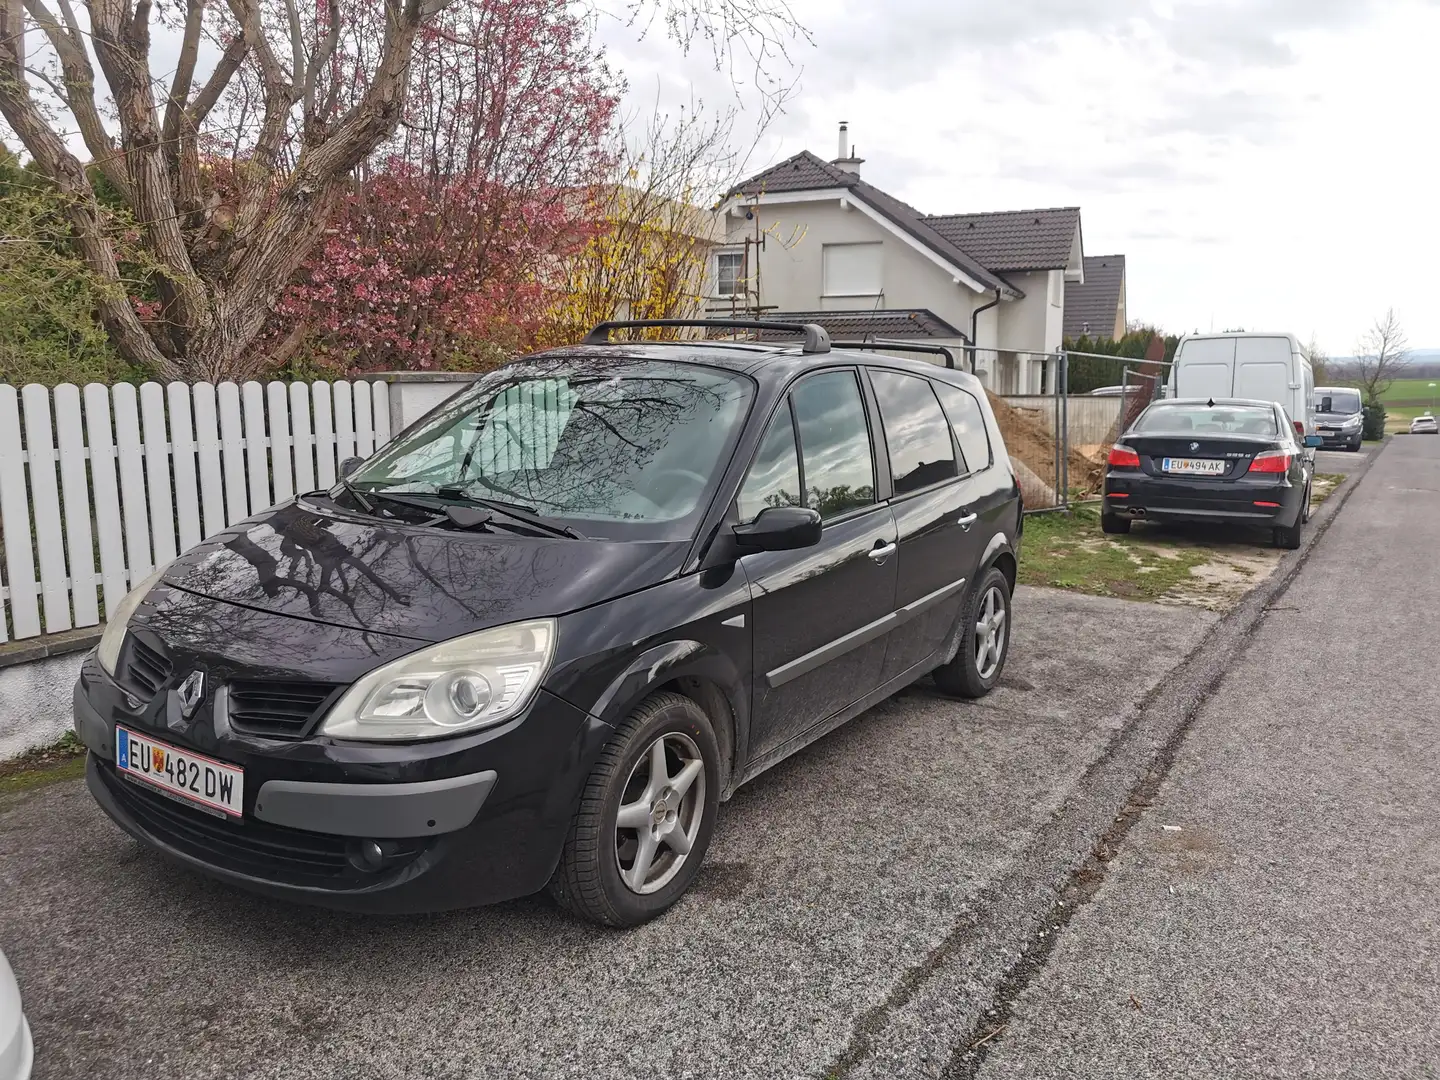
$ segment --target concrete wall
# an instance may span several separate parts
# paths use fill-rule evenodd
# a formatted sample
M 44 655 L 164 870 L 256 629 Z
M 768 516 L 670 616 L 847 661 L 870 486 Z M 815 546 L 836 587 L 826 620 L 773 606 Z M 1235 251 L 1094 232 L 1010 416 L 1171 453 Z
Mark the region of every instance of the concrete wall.
M 0 668 L 0 761 L 16 757 L 29 749 L 51 745 L 72 726 L 72 693 L 84 653 L 71 654 L 49 657 Z

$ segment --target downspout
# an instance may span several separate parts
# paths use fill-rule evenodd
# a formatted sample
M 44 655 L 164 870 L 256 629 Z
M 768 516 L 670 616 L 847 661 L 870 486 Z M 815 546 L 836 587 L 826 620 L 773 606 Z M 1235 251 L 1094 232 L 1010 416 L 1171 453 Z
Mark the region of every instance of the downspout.
M 972 315 L 971 343 L 973 347 L 971 353 L 971 375 L 975 374 L 976 368 L 976 355 L 978 351 L 978 318 L 981 313 L 997 306 L 1001 301 L 1001 291 L 998 287 L 995 291 L 995 298 L 991 301 L 974 309 Z

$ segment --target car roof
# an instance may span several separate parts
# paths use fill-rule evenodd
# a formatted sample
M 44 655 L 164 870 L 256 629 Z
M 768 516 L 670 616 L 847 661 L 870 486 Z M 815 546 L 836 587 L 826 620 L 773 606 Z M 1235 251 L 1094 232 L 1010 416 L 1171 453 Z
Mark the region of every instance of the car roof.
M 922 360 L 869 351 L 891 347 L 900 348 L 902 344 L 864 343 L 865 351 L 852 346 L 862 343 L 835 342 L 832 352 L 804 353 L 799 343 L 726 342 L 698 339 L 660 341 L 564 346 L 515 358 L 511 363 L 524 363 L 543 357 L 589 359 L 633 359 L 695 364 L 722 368 L 750 375 L 761 381 L 785 381 L 807 370 L 846 364 L 860 363 L 949 381 L 978 390 L 983 386 L 976 377 L 964 370 Z
M 1358 394 L 1361 392 L 1359 388 L 1351 386 L 1335 386 L 1317 386 L 1312 389 L 1315 393 L 1323 392 L 1346 391 Z

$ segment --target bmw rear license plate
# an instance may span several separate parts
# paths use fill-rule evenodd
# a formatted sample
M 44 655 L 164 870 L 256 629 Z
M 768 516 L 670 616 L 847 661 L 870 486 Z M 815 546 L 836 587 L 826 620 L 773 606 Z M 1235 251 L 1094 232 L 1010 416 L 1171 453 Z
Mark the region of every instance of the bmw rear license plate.
M 121 774 L 137 782 L 155 787 L 174 798 L 194 805 L 213 814 L 238 818 L 243 816 L 243 770 L 133 732 L 116 725 L 116 768 Z
M 1213 459 L 1172 458 L 1162 458 L 1162 470 L 1167 473 L 1187 475 L 1216 475 L 1223 474 L 1227 464 L 1224 460 Z

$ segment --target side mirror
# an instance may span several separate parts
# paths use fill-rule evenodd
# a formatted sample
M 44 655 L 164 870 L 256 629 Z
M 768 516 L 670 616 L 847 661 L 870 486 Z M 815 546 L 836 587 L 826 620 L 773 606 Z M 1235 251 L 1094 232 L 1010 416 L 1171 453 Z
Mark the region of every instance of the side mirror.
M 339 465 L 339 474 L 341 478 L 347 478 L 357 470 L 364 462 L 363 458 L 356 456 L 352 456 L 341 461 Z
M 1323 447 L 1323 438 L 1319 435 L 1307 435 L 1304 439 L 1304 446 L 1307 448 Z
M 818 512 L 810 508 L 788 506 L 766 508 L 750 523 L 734 526 L 733 531 L 737 548 L 741 554 L 763 551 L 778 551 L 800 549 L 817 545 L 821 538 L 821 518 Z

